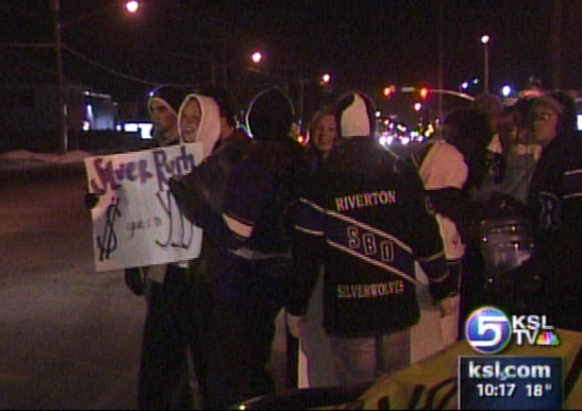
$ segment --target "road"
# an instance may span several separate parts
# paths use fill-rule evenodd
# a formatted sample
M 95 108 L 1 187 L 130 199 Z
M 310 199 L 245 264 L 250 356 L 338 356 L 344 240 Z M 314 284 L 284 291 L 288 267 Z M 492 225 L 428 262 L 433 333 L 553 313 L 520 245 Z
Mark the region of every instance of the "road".
M 126 288 L 121 271 L 95 273 L 93 264 L 91 218 L 83 203 L 85 188 L 84 174 L 79 166 L 64 172 L 52 172 L 43 177 L 0 178 L 0 409 L 136 409 L 136 388 L 145 304 L 144 298 L 136 297 Z M 280 388 L 284 380 L 284 339 L 279 320 L 271 367 Z

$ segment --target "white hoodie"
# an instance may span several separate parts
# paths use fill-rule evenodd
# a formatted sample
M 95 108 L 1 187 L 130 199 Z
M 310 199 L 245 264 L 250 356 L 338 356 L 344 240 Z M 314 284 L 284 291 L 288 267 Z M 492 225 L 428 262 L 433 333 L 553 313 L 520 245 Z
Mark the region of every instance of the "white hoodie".
M 179 109 L 178 114 L 178 128 L 181 140 L 183 134 L 180 123 L 180 120 L 183 114 L 184 107 L 193 99 L 197 100 L 201 109 L 201 118 L 194 142 L 203 143 L 203 159 L 207 158 L 212 152 L 214 146 L 220 137 L 221 130 L 220 125 L 220 115 L 219 108 L 216 102 L 210 97 L 193 93 L 186 96 Z
M 178 129 L 180 137 L 180 142 L 183 143 L 182 135 L 183 135 L 180 124 L 180 120 L 182 116 L 185 105 L 193 99 L 197 100 L 201 109 L 201 117 L 200 121 L 194 142 L 203 143 L 203 160 L 207 158 L 212 152 L 214 146 L 220 137 L 221 128 L 220 127 L 220 117 L 219 108 L 216 102 L 210 97 L 192 93 L 186 96 L 179 108 L 178 115 Z M 156 282 L 163 283 L 166 268 L 165 264 L 148 267 L 148 277 Z M 180 267 L 187 267 L 187 262 L 179 262 Z

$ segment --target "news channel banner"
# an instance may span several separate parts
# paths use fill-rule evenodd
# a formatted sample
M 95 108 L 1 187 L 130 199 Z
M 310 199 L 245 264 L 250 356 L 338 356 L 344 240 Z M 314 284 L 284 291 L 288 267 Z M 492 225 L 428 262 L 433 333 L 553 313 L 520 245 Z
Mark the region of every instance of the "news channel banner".
M 554 347 L 560 345 L 560 339 L 545 315 L 508 315 L 502 310 L 493 306 L 484 306 L 472 312 L 465 324 L 465 340 L 480 356 L 460 356 L 458 362 L 458 405 L 460 409 L 473 409 L 477 410 L 490 409 L 530 409 L 535 410 L 564 409 L 564 394 L 563 379 L 564 361 L 562 356 L 531 356 L 523 355 L 517 356 L 501 355 L 511 341 L 517 346 Z

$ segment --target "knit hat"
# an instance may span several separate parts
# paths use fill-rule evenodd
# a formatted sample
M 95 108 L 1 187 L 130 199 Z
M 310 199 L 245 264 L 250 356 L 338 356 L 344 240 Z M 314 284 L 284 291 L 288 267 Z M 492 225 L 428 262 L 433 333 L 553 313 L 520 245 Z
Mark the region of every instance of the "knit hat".
M 254 140 L 263 141 L 283 141 L 288 138 L 290 132 L 292 127 L 295 115 L 293 104 L 289 98 L 282 90 L 277 87 L 273 87 L 260 93 L 253 98 L 247 111 L 246 118 L 247 127 Z
M 232 95 L 229 90 L 222 86 L 212 86 L 202 90 L 201 94 L 211 97 L 215 100 L 218 105 L 220 112 L 220 116 L 225 118 L 230 126 L 236 126 L 236 104 Z
M 478 111 L 482 113 L 487 116 L 498 116 L 502 114 L 504 108 L 502 103 L 500 99 L 496 96 L 492 94 L 488 93 L 482 93 L 475 99 L 474 104 L 474 108 Z
M 374 105 L 370 97 L 360 92 L 351 92 L 341 97 L 337 104 L 337 121 L 340 126 L 340 135 L 342 138 L 357 137 L 372 137 L 375 131 Z
M 164 85 L 157 88 L 151 91 L 149 95 L 148 108 L 151 112 L 151 103 L 155 100 L 162 102 L 164 104 L 177 116 L 180 107 L 186 95 L 185 91 L 178 87 L 170 85 Z
M 549 94 L 545 94 L 545 95 L 538 97 L 534 99 L 534 106 L 541 105 L 545 105 L 549 106 L 554 110 L 555 110 L 561 117 L 564 111 L 564 105 L 550 95 Z

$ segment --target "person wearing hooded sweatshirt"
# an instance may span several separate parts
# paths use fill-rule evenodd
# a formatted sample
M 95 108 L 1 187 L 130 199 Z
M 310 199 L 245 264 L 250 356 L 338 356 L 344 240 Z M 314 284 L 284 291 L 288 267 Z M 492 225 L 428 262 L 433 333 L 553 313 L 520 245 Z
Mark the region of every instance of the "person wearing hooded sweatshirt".
M 564 91 L 554 91 L 535 98 L 533 105 L 533 120 L 532 135 L 534 141 L 543 147 L 530 184 L 528 205 L 533 231 L 534 248 L 531 259 L 506 275 L 511 278 L 515 278 L 516 290 L 519 299 L 525 303 L 524 313 L 542 313 L 548 315 L 548 322 L 558 328 L 582 331 L 582 260 L 580 256 L 582 240 L 582 137 L 576 127 L 576 114 L 574 100 Z
M 146 285 L 147 309 L 143 340 L 138 390 L 138 405 L 140 409 L 190 409 L 194 406 L 190 383 L 187 350 L 190 349 L 200 388 L 200 394 L 204 399 L 204 384 L 207 365 L 202 335 L 205 330 L 204 308 L 207 304 L 207 297 L 202 289 L 197 288 L 199 277 L 192 275 L 188 261 L 146 268 L 147 281 Z M 175 143 L 192 142 L 199 142 L 203 144 L 203 157 L 208 156 L 220 134 L 220 124 L 218 106 L 211 98 L 190 93 L 184 99 L 178 110 L 178 138 Z M 200 257 L 204 259 L 205 255 L 203 246 Z M 181 219 L 180 224 L 186 224 L 185 219 Z
M 289 288 L 290 262 L 289 210 L 296 198 L 295 187 L 301 167 L 299 163 L 302 154 L 293 140 L 288 137 L 294 118 L 294 109 L 288 97 L 279 88 L 272 88 L 258 94 L 252 101 L 247 111 L 246 121 L 254 141 L 250 146 L 248 155 L 231 167 L 220 208 L 208 201 L 204 195 L 191 195 L 188 216 L 223 246 L 224 253 L 214 279 L 213 309 L 209 334 L 211 345 L 208 381 L 208 407 L 212 409 L 224 409 L 236 403 L 256 396 L 274 393 L 275 388 L 273 378 L 265 368 L 269 360 L 275 331 L 275 319 L 286 303 Z M 179 190 L 181 185 L 174 183 L 174 189 Z
M 412 166 L 398 159 L 380 145 L 374 137 L 374 108 L 370 98 L 359 91 L 343 95 L 338 103 L 336 115 L 340 139 L 328 157 L 324 172 L 314 178 L 301 197 L 295 228 L 296 235 L 293 252 L 295 280 L 288 310 L 291 327 L 301 332 L 301 317 L 305 314 L 310 293 L 318 273 L 320 264 L 324 264 L 324 305 L 323 324 L 329 336 L 340 384 L 345 386 L 373 381 L 381 373 L 393 372 L 410 364 L 410 342 L 408 329 L 418 321 L 420 313 L 416 295 L 415 260 L 421 264 L 430 281 L 430 290 L 434 300 L 439 301 L 448 295 L 454 285 L 450 282 L 438 226 L 417 173 Z
M 466 222 L 473 218 L 476 224 L 481 220 L 475 217 L 481 214 L 478 205 L 471 202 L 468 193 L 473 187 L 479 187 L 486 174 L 484 160 L 493 134 L 490 125 L 490 119 L 475 108 L 455 109 L 445 117 L 441 131 L 441 138 L 434 139 L 411 154 L 410 160 L 418 170 L 424 186 L 431 198 L 436 211 L 436 216 L 443 242 L 450 273 L 457 278 L 459 288 L 448 302 L 452 303 L 448 315 L 441 319 L 440 334 L 444 347 L 458 340 L 459 322 L 464 323 L 460 311 L 461 307 L 464 315 L 468 304 L 465 289 L 468 281 L 472 284 L 477 284 L 481 277 L 474 272 L 464 272 L 463 265 L 466 248 L 470 246 L 466 226 L 471 224 Z M 430 319 L 432 310 L 429 306 L 423 313 L 427 318 L 423 319 L 424 325 L 430 328 L 435 324 Z M 461 209 L 465 214 L 455 214 L 455 209 Z M 463 293 L 459 295 L 462 283 Z M 435 350 L 440 345 L 435 343 Z

